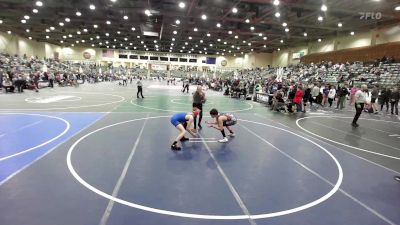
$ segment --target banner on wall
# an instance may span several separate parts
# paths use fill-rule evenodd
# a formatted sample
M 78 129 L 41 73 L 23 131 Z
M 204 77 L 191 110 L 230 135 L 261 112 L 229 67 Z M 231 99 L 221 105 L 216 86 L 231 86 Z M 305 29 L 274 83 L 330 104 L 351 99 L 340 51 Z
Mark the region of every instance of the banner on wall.
M 102 57 L 113 58 L 114 58 L 114 50 L 102 50 Z
M 157 71 L 166 71 L 167 69 L 167 65 L 155 64 L 151 64 L 151 69 Z
M 306 54 L 302 51 L 303 52 L 293 53 L 293 59 L 299 59 L 305 55 Z

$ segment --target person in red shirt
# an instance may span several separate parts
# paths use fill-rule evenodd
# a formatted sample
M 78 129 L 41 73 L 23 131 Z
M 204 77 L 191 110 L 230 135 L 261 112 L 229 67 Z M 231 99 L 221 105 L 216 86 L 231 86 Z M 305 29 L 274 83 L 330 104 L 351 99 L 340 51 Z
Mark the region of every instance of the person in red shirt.
M 297 108 L 297 112 L 303 111 L 302 110 L 302 100 L 304 93 L 301 86 L 299 85 L 297 88 L 297 90 L 295 96 L 293 100 L 293 103 L 296 104 Z

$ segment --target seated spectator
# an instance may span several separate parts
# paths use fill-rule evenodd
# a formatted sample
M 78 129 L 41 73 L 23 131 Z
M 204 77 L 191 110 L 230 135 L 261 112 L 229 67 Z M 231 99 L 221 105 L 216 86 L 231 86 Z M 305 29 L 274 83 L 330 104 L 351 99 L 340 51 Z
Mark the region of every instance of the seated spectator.
M 7 78 L 3 81 L 2 85 L 5 89 L 6 93 L 10 92 L 13 93 L 15 88 L 12 83 L 10 79 L 8 78 Z

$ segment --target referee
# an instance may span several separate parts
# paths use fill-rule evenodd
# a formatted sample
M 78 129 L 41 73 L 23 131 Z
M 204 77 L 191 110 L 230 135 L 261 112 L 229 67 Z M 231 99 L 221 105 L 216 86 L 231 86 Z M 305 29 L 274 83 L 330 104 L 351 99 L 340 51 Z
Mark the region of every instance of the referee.
M 141 96 L 143 98 L 144 98 L 143 95 L 143 88 L 142 90 L 143 85 L 141 79 L 142 81 L 142 77 L 141 76 L 137 82 L 137 87 L 138 91 L 137 92 L 137 98 L 139 98 L 139 92 Z
M 200 128 L 198 129 L 202 129 L 201 123 L 203 115 L 203 103 L 205 103 L 206 99 L 205 94 L 202 89 L 202 86 L 198 85 L 197 88 L 196 92 L 193 95 L 193 107 L 195 107 L 199 109 L 200 110 L 199 115 L 199 120 L 198 124 L 197 123 L 197 116 L 194 117 L 194 129 L 196 129 L 196 124 Z

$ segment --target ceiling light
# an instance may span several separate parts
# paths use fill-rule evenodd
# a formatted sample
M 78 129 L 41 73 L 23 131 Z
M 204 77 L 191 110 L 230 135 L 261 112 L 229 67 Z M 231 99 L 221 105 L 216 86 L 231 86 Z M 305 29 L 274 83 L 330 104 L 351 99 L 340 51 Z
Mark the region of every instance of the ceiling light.
M 140 39 L 140 36 L 137 36 L 137 39 Z
M 400 6 L 398 6 L 396 7 L 395 8 L 396 11 L 400 11 Z
M 184 2 L 180 2 L 179 5 L 180 8 L 185 8 L 185 3 Z
M 49 39 L 51 37 L 47 36 L 46 35 L 46 39 Z
M 238 39 L 238 36 L 236 34 L 235 39 Z
M 172 38 L 172 41 L 175 41 L 175 38 Z
M 26 16 L 25 14 L 24 19 L 29 20 L 30 18 L 27 14 Z
M 352 36 L 356 33 L 352 31 L 352 32 L 349 33 L 351 34 Z
M 117 34 L 121 34 L 121 32 L 119 31 L 117 31 Z
M 29 33 L 30 31 L 30 29 L 26 29 L 26 32 Z
M 27 38 L 30 40 L 32 40 L 32 37 Z
M 104 34 L 108 37 L 109 35 L 109 33 Z
M 134 31 L 137 29 L 134 27 L 132 27 L 131 30 Z
M 201 16 L 202 20 L 206 20 L 207 18 L 208 17 L 204 14 Z
M 276 12 L 275 15 L 275 17 L 279 18 L 280 17 L 280 13 L 278 12 Z
M 4 23 L 3 22 L 3 20 L 0 20 L 0 24 Z
M 267 37 L 263 37 L 263 40 L 267 40 Z
M 95 24 L 95 25 L 92 26 L 97 29 L 98 27 L 99 26 Z
M 244 41 L 243 39 L 243 43 L 246 43 L 245 39 Z
M 338 23 L 338 27 L 342 27 L 344 25 L 342 23 Z
M 306 33 L 302 34 L 306 37 L 309 35 Z
M 283 43 L 285 41 L 281 40 L 280 39 L 280 43 Z
M 37 12 L 38 14 L 38 10 L 37 9 L 33 9 L 32 12 L 36 14 Z
M 251 46 L 251 43 L 248 43 L 248 46 Z
M 280 0 L 274 0 L 273 4 L 276 6 L 278 6 L 280 2 L 278 1 Z
M 194 31 L 197 32 L 199 30 L 196 28 L 194 28 Z
M 207 36 L 210 37 L 212 35 L 209 33 L 207 33 Z
M 128 20 L 129 18 L 129 17 L 125 15 L 123 18 L 124 20 Z
M 6 33 L 10 34 L 13 32 L 9 31 Z
M 281 24 L 283 25 L 281 26 L 286 27 L 287 25 L 287 23 L 285 22 Z
M 216 26 L 219 28 L 221 27 L 221 24 L 219 23 L 218 22 Z
M 64 35 L 63 38 L 66 39 L 68 37 Z
M 282 49 L 279 48 L 276 50 L 280 51 Z
M 209 44 L 210 47 L 214 46 L 212 45 L 214 44 Z
M 200 43 L 203 43 L 203 40 L 200 40 Z
M 148 16 L 152 15 L 151 14 L 150 10 L 146 9 L 145 12 L 146 15 Z
M 80 35 L 82 33 L 79 31 L 77 31 L 77 34 Z
M 87 29 L 83 29 L 83 30 L 85 33 L 89 31 Z
M 27 21 L 23 19 L 22 18 L 21 23 L 25 24 L 26 22 Z
M 64 24 L 65 23 L 61 22 L 60 21 L 59 26 L 64 26 Z
M 82 15 L 81 12 L 77 11 L 76 14 L 76 16 L 80 17 Z
M 190 40 L 192 40 L 192 37 L 190 36 L 187 38 Z
M 177 32 L 178 31 L 173 31 L 173 35 L 174 33 L 176 36 Z
M 319 16 L 318 19 L 318 21 L 323 21 L 323 17 L 321 16 Z
M 85 43 L 85 40 L 80 41 L 83 43 Z
M 41 7 L 43 6 L 43 3 L 40 1 L 36 1 L 36 6 Z
M 217 39 L 218 42 L 222 41 L 220 40 L 222 39 Z
M 74 36 L 71 34 L 69 34 L 68 37 L 72 38 Z M 101 37 L 97 36 L 98 38 L 96 39 L 99 39 Z
M 246 23 L 250 23 L 250 20 L 248 19 L 245 20 Z
M 236 14 L 238 11 L 238 9 L 236 8 L 232 8 L 232 12 Z
M 180 20 L 176 20 L 175 22 L 176 24 L 180 24 Z
M 88 7 L 92 10 L 95 10 L 96 9 L 95 5 L 92 4 Z
M 228 31 L 228 34 L 232 34 L 233 32 L 232 31 Z
M 55 30 L 55 27 L 50 27 L 50 31 L 51 29 L 52 31 Z
M 114 3 L 118 0 L 111 0 L 111 2 L 115 2 Z
M 321 10 L 325 12 L 326 10 L 327 12 L 327 6 L 326 5 L 322 5 L 321 8 Z
M 63 43 L 62 39 L 60 42 L 61 43 Z
M 228 44 L 226 43 L 228 42 L 223 42 L 224 45 Z
M 318 42 L 321 42 L 323 40 L 319 39 L 318 38 Z
M 157 43 L 157 41 L 155 40 L 152 42 Z M 127 39 L 126 37 L 125 39 Z
M 70 22 L 70 19 L 69 18 L 65 18 L 66 23 L 67 22 Z
M 252 30 L 256 29 L 252 26 L 251 28 L 250 26 L 250 30 L 254 31 Z
M 265 45 L 262 47 L 266 48 L 268 46 Z
M 289 28 L 285 28 L 285 32 L 289 32 L 291 30 Z
M 260 36 L 260 37 L 264 35 L 261 33 L 259 33 L 258 36 Z
M 110 21 L 106 21 L 106 24 L 109 25 L 112 23 Z

